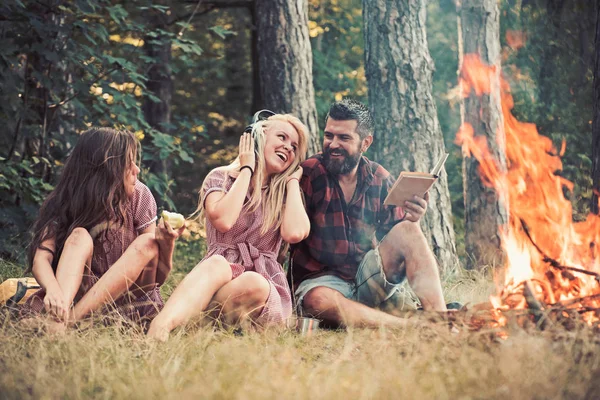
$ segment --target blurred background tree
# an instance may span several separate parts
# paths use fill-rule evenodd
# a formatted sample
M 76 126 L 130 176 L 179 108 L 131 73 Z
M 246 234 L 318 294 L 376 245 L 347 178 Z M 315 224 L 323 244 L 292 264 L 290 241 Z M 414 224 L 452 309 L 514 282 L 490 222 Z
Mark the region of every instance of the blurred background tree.
M 76 0 L 8 0 L 0 5 L 0 204 L 0 257 L 15 260 L 22 258 L 28 230 L 40 204 L 51 189 L 78 134 L 91 125 L 116 125 L 136 132 L 143 146 L 143 179 L 163 206 L 188 214 L 195 210 L 198 190 L 207 171 L 235 158 L 238 136 L 259 103 L 260 82 L 256 72 L 256 33 L 254 0 L 174 0 L 170 1 Z M 560 146 L 565 138 L 564 175 L 577 184 L 572 196 L 580 217 L 588 212 L 591 195 L 591 143 L 595 2 L 584 0 L 505 0 L 500 3 L 500 34 L 503 72 L 512 84 L 517 118 L 535 123 Z M 315 102 L 321 131 L 330 102 L 348 96 L 368 103 L 365 74 L 361 0 L 308 0 L 308 28 L 312 49 Z M 458 254 L 464 259 L 464 213 L 460 149 L 453 142 L 460 123 L 459 98 L 456 88 L 458 64 L 458 31 L 455 1 L 441 0 L 427 4 L 427 41 L 435 66 L 432 89 L 444 143 L 452 155 L 446 165 Z M 149 109 L 168 105 L 161 121 L 151 121 Z M 163 69 L 170 45 L 169 69 Z

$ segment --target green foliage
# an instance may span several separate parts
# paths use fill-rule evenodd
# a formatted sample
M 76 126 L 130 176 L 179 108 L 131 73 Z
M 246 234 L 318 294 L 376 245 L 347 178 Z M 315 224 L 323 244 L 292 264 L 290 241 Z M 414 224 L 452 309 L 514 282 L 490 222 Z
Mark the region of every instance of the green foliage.
M 438 2 L 428 2 L 427 34 L 430 53 L 435 65 L 435 71 L 433 77 L 433 95 L 436 102 L 440 126 L 444 139 L 446 149 L 450 154 L 445 166 L 452 206 L 453 224 L 456 236 L 458 255 L 464 257 L 464 203 L 462 173 L 462 154 L 460 148 L 454 144 L 454 139 L 460 125 L 459 99 L 452 96 L 453 90 L 457 83 L 458 57 L 458 32 L 456 7 L 453 1 L 446 0 Z
M 558 152 L 565 140 L 566 150 L 563 157 L 563 176 L 575 183 L 574 192 L 567 195 L 573 200 L 575 217 L 579 219 L 588 214 L 592 196 L 591 185 L 591 127 L 593 111 L 593 77 L 594 41 L 596 16 L 594 3 L 586 0 L 552 1 L 533 0 L 525 3 L 519 8 L 519 2 L 502 2 L 501 38 L 504 50 L 503 72 L 510 81 L 515 103 L 514 113 L 519 120 L 535 123 L 541 134 L 552 139 Z M 525 42 L 522 48 L 510 48 L 507 37 L 510 32 L 521 32 Z
M 315 90 L 315 99 L 321 129 L 324 128 L 325 118 L 331 103 L 344 97 L 351 97 L 359 101 L 367 102 L 367 91 L 364 64 L 364 46 L 362 12 L 362 4 L 360 0 L 311 0 L 309 4 L 309 31 L 313 53 L 313 78 Z
M 0 49 L 0 186 L 0 257 L 16 259 L 22 255 L 27 232 L 42 200 L 51 189 L 79 133 L 93 125 L 124 127 L 135 132 L 142 142 L 143 179 L 160 203 L 169 209 L 190 212 L 196 207 L 198 189 L 207 170 L 230 161 L 235 150 L 237 136 L 255 107 L 252 52 L 252 17 L 247 7 L 210 10 L 202 6 L 194 18 L 188 19 L 196 3 L 139 0 L 128 2 L 117 0 L 81 0 L 62 2 L 24 0 L 0 4 L 2 45 Z M 587 201 L 591 196 L 590 174 L 591 140 L 590 130 L 594 15 L 590 2 L 582 0 L 557 2 L 509 0 L 501 3 L 501 37 L 504 48 L 502 63 L 505 76 L 511 81 L 517 118 L 537 124 L 541 133 L 553 138 L 558 149 L 566 141 L 563 175 L 575 182 L 575 191 L 570 195 L 577 205 L 578 217 L 587 212 Z M 364 56 L 362 6 L 361 0 L 309 0 L 309 31 L 312 43 L 315 96 L 321 127 L 331 101 L 347 96 L 367 102 Z M 460 121 L 456 92 L 458 51 L 455 1 L 428 2 L 427 34 L 430 52 L 435 64 L 433 90 L 445 144 L 451 155 L 446 163 L 459 249 L 464 237 L 461 156 L 459 148 L 452 143 Z M 149 71 L 156 65 L 165 66 L 172 85 L 170 123 L 150 125 L 146 107 L 162 103 L 161 94 L 150 91 Z M 506 35 L 510 30 L 526 32 L 526 46 L 515 51 L 507 48 Z M 170 61 L 149 50 L 171 45 Z
M 180 27 L 161 18 L 171 18 L 172 22 L 187 10 L 186 6 L 176 9 L 146 0 L 131 2 L 117 2 L 106 0 L 80 0 L 72 2 L 30 1 L 3 3 L 0 8 L 3 45 L 0 49 L 0 120 L 4 133 L 0 138 L 0 145 L 4 150 L 0 155 L 0 208 L 3 217 L 0 223 L 0 256 L 15 259 L 21 258 L 26 240 L 24 233 L 29 227 L 37 209 L 60 174 L 60 170 L 79 134 L 91 126 L 109 126 L 128 129 L 136 133 L 142 143 L 144 163 L 148 165 L 166 160 L 175 167 L 192 161 L 189 145 L 196 135 L 193 130 L 204 123 L 197 118 L 173 112 L 169 125 L 151 126 L 144 112 L 145 104 L 162 102 L 160 95 L 148 89 L 148 70 L 163 62 L 152 50 L 152 46 L 173 45 L 173 57 L 180 62 L 179 68 L 191 68 L 203 51 L 196 42 L 171 30 Z M 167 204 L 174 205 L 169 196 L 173 181 L 165 174 L 150 172 L 149 168 L 142 168 L 156 197 L 165 199 Z M 212 31 L 222 36 L 230 33 L 215 26 Z

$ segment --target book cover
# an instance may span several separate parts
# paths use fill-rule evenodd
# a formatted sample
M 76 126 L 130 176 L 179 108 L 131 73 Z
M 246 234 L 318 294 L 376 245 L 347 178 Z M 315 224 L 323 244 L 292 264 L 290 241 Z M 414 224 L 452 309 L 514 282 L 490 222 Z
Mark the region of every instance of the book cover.
M 425 194 L 437 180 L 449 153 L 444 153 L 435 165 L 430 173 L 418 172 L 410 172 L 404 171 L 400 173 L 400 175 L 392 187 L 388 195 L 384 201 L 384 205 L 389 205 L 404 206 L 405 201 L 409 201 L 413 199 L 414 196 L 424 197 Z

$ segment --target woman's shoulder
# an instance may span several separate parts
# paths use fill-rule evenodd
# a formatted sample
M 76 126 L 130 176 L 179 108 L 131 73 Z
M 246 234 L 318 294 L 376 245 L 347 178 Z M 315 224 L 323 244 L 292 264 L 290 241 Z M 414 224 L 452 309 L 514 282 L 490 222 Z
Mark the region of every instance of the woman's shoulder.
M 224 179 L 226 172 L 224 168 L 222 167 L 218 167 L 213 169 L 206 175 L 206 179 Z
M 134 197 L 144 197 L 149 195 L 152 196 L 151 190 L 145 184 L 138 180 L 137 180 L 135 184 L 134 191 Z
M 152 193 L 150 189 L 145 184 L 138 180 L 135 184 L 133 197 L 131 203 L 134 210 L 138 210 L 140 208 L 148 208 L 156 210 L 156 202 Z
M 219 167 L 210 171 L 207 175 L 204 181 L 204 187 L 208 188 L 223 185 L 225 182 L 226 186 L 233 184 L 235 178 L 228 174 L 229 170 L 224 167 Z

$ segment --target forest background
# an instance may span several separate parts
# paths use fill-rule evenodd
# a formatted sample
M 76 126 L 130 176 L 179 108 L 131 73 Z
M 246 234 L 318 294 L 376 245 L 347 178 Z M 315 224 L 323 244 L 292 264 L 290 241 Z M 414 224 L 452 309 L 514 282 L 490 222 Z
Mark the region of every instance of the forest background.
M 560 149 L 566 143 L 561 174 L 575 183 L 573 192 L 564 191 L 574 205 L 574 220 L 584 219 L 593 203 L 593 187 L 600 188 L 600 60 L 595 55 L 600 47 L 600 9 L 593 0 L 461 0 L 462 8 L 453 0 L 170 0 L 7 0 L 0 3 L 0 280 L 22 276 L 28 232 L 42 202 L 53 186 L 78 135 L 92 125 L 124 127 L 136 133 L 143 147 L 142 180 L 150 187 L 160 207 L 188 214 L 196 208 L 197 192 L 207 171 L 236 157 L 239 135 L 256 110 L 271 104 L 296 113 L 320 136 L 329 104 L 348 95 L 378 108 L 395 104 L 376 114 L 376 123 L 395 122 L 394 129 L 379 132 L 368 155 L 396 174 L 403 168 L 426 170 L 443 148 L 450 152 L 446 176 L 431 190 L 447 194 L 431 204 L 423 225 L 446 222 L 442 244 L 448 245 L 451 260 L 458 253 L 461 266 L 482 269 L 487 263 L 473 263 L 468 216 L 479 208 L 468 202 L 479 179 L 475 173 L 463 174 L 463 155 L 455 140 L 466 105 L 457 82 L 462 47 L 481 30 L 490 35 L 485 44 L 499 42 L 497 57 L 515 100 L 514 114 L 519 120 L 531 122 Z M 5 320 L 0 323 L 0 391 L 5 399 L 52 398 L 272 398 L 276 399 L 471 398 L 600 398 L 600 360 L 598 328 L 572 324 L 571 329 L 509 326 L 475 329 L 469 324 L 456 323 L 451 331 L 446 321 L 408 310 L 405 316 L 417 323 L 398 329 L 320 331 L 305 337 L 292 329 L 242 332 L 192 324 L 175 331 L 169 343 L 159 346 L 146 340 L 143 331 L 118 319 L 109 327 L 92 320 L 58 338 Z M 495 290 L 487 269 L 443 275 L 445 300 L 483 305 Z M 197 225 L 191 224 L 188 237 L 178 241 L 173 271 L 161 290 L 165 297 L 202 256 L 204 243 Z M 373 90 L 379 63 L 400 73 L 404 81 L 393 90 Z M 297 30 L 306 28 L 306 41 L 281 48 L 264 33 L 277 27 L 290 34 L 284 41 L 305 35 Z M 377 21 L 377 11 L 387 7 L 402 14 L 402 25 Z M 289 65 L 302 69 L 304 82 L 313 84 L 298 87 Z M 265 18 L 280 12 L 296 13 L 275 23 Z M 396 57 L 369 57 L 381 50 L 380 44 Z M 307 14 L 288 8 L 288 4 L 307 4 Z M 394 28 L 399 40 L 382 43 Z M 410 149 L 421 149 L 419 166 Z M 465 202 L 463 184 L 471 185 Z M 474 25 L 480 16 L 490 24 Z
M 23 263 L 29 228 L 40 205 L 59 175 L 62 166 L 79 133 L 93 125 L 124 127 L 136 133 L 143 147 L 142 180 L 150 187 L 160 207 L 189 214 L 196 208 L 197 193 L 206 173 L 216 166 L 226 164 L 236 156 L 238 137 L 254 112 L 264 106 L 260 86 L 266 84 L 257 72 L 255 8 L 253 1 L 121 1 L 93 0 L 28 2 L 15 0 L 0 5 L 0 182 L 0 255 L 4 260 Z M 559 149 L 563 140 L 567 141 L 562 175 L 575 183 L 575 192 L 568 194 L 574 203 L 576 220 L 588 214 L 592 197 L 592 140 L 594 41 L 597 11 L 593 1 L 511 0 L 499 2 L 502 72 L 511 84 L 517 119 L 536 123 L 541 134 L 550 137 Z M 348 96 L 368 104 L 363 23 L 363 3 L 359 0 L 310 0 L 308 6 L 308 29 L 311 44 L 314 93 L 320 136 L 329 104 Z M 462 265 L 466 264 L 462 161 L 461 149 L 453 142 L 461 121 L 457 76 L 459 57 L 459 32 L 456 2 L 443 0 L 427 4 L 427 42 L 435 67 L 432 90 L 445 147 L 451 155 L 446 166 L 457 250 Z M 179 244 L 180 255 L 191 268 L 203 244 L 198 230 L 192 225 L 191 236 Z

